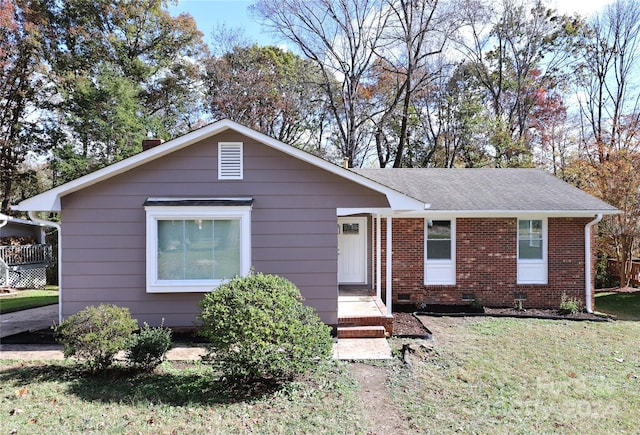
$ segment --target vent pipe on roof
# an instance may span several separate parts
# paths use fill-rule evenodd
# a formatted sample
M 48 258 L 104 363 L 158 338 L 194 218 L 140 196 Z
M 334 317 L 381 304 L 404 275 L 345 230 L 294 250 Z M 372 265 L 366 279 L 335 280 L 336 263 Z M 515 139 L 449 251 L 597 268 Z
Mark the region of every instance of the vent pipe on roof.
M 144 139 L 142 142 L 142 147 L 143 151 L 153 148 L 163 143 L 163 139 Z
M 346 169 L 350 168 L 349 167 L 349 159 L 345 157 L 343 160 L 343 167 Z

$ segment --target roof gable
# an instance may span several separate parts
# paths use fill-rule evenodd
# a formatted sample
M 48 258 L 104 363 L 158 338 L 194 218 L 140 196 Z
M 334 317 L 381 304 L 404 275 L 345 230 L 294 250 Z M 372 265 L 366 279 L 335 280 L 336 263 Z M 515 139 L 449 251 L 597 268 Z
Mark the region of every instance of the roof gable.
M 232 130 L 268 146 L 308 163 L 385 195 L 392 209 L 397 210 L 411 210 L 424 209 L 424 203 L 392 188 L 388 187 L 294 147 L 283 143 L 256 131 L 229 120 L 221 120 L 123 160 L 25 200 L 12 207 L 16 211 L 60 211 L 62 197 L 131 170 L 142 165 L 155 160 L 207 138 L 211 137 L 228 130 Z

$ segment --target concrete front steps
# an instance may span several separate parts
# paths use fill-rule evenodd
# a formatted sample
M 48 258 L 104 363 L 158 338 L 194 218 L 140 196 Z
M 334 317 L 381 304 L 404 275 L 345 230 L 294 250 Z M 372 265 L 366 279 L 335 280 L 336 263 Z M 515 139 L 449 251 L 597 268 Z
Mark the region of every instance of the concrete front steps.
M 373 315 L 359 316 L 351 314 L 347 316 L 339 316 L 338 321 L 337 334 L 338 338 L 386 338 L 392 334 L 393 324 L 393 318 L 382 315 Z
M 380 299 L 370 295 L 340 295 L 338 299 L 338 317 L 337 334 L 338 338 L 384 338 L 392 334 L 393 318 L 386 316 L 386 307 Z
M 338 326 L 337 331 L 338 338 L 386 338 L 386 331 L 384 326 Z

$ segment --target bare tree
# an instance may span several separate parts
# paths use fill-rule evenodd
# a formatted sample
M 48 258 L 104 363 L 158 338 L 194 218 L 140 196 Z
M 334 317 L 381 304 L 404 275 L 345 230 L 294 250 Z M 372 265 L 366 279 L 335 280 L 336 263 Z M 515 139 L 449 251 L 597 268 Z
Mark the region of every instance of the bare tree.
M 592 143 L 596 148 L 595 153 L 588 153 L 600 162 L 605 161 L 612 150 L 627 148 L 638 144 L 625 138 L 626 132 L 636 130 L 628 128 L 629 123 L 637 123 L 640 119 L 640 92 L 638 92 L 640 63 L 640 3 L 636 0 L 619 0 L 609 5 L 599 14 L 594 17 L 586 33 L 583 47 L 581 51 L 581 70 L 578 97 L 581 113 L 585 123 L 582 127 L 582 140 L 585 147 Z
M 581 130 L 582 159 L 578 167 L 580 180 L 588 190 L 620 209 L 624 213 L 606 218 L 600 228 L 601 250 L 617 259 L 622 286 L 629 282 L 633 250 L 640 238 L 640 125 L 640 95 L 638 91 L 640 63 L 640 3 L 636 0 L 619 0 L 608 6 L 593 18 L 586 32 L 581 52 L 581 71 L 578 89 L 578 99 L 583 122 Z
M 384 11 L 387 0 L 309 0 L 305 1 L 291 0 L 259 0 L 251 9 L 276 33 L 295 44 L 305 56 L 318 65 L 324 78 L 323 84 L 329 100 L 329 108 L 335 121 L 336 138 L 333 139 L 342 156 L 348 160 L 350 166 L 359 165 L 368 146 L 368 126 L 371 115 L 368 94 L 362 90 L 375 57 L 375 53 L 379 46 L 389 17 Z
M 462 0 L 458 9 L 461 19 L 465 23 L 458 39 L 457 49 L 475 71 L 477 79 L 486 96 L 487 109 L 491 116 L 488 135 L 488 143 L 493 148 L 496 166 L 531 165 L 530 131 L 532 116 L 537 99 L 534 90 L 538 88 L 553 90 L 561 83 L 568 61 L 567 50 L 571 49 L 575 29 L 580 26 L 580 19 L 564 16 L 559 16 L 540 1 L 518 0 L 504 0 L 497 4 L 479 0 Z
M 386 75 L 392 77 L 392 90 L 389 94 L 387 104 L 377 122 L 375 138 L 380 168 L 391 162 L 395 168 L 407 163 L 404 159 L 405 150 L 410 144 L 410 115 L 420 118 L 423 114 L 416 106 L 417 98 L 442 71 L 440 67 L 433 69 L 429 60 L 440 53 L 448 40 L 450 32 L 455 25 L 445 11 L 445 2 L 437 0 L 389 0 L 386 7 L 389 14 L 387 30 L 384 35 L 385 44 L 378 50 L 378 54 L 384 61 L 379 64 L 388 71 Z M 394 131 L 391 141 L 384 130 Z

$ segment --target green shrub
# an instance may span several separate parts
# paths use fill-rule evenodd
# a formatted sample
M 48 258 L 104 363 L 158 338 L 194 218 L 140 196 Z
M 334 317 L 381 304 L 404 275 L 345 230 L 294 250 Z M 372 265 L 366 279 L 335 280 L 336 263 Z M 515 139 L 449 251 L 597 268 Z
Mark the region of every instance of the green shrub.
M 162 326 L 158 327 L 151 327 L 145 322 L 139 333 L 135 334 L 131 337 L 127 351 L 127 360 L 133 365 L 145 371 L 151 371 L 163 361 L 166 353 L 171 347 L 171 341 L 172 333 L 170 329 Z
M 69 317 L 55 327 L 57 341 L 64 346 L 64 356 L 68 358 L 72 356 L 84 361 L 93 372 L 100 371 L 110 366 L 116 353 L 126 348 L 132 333 L 137 329 L 137 321 L 131 318 L 128 308 L 120 307 L 108 304 L 102 304 L 98 306 L 90 306 Z
M 620 285 L 619 279 L 618 279 L 610 272 L 608 260 L 610 259 L 605 255 L 600 255 L 597 262 L 595 264 L 595 289 L 609 288 L 616 287 Z
M 213 365 L 223 375 L 229 378 L 285 380 L 304 372 L 315 364 L 316 360 L 331 357 L 332 343 L 329 327 L 322 323 L 312 308 L 302 304 L 303 299 L 294 284 L 282 277 L 258 273 L 242 278 L 236 278 L 206 295 L 200 305 L 201 313 L 198 318 L 202 323 L 200 333 L 212 343 L 204 359 Z
M 582 306 L 579 300 L 574 297 L 570 298 L 563 292 L 562 296 L 561 294 L 560 312 L 564 314 L 575 314 L 582 311 Z

